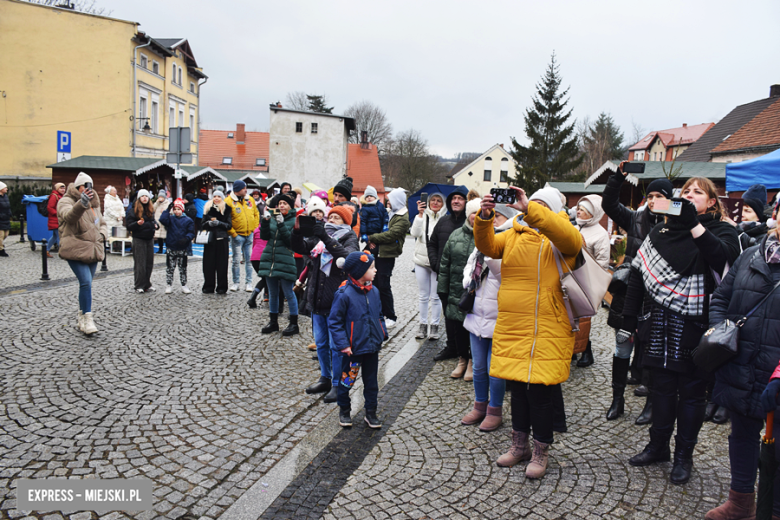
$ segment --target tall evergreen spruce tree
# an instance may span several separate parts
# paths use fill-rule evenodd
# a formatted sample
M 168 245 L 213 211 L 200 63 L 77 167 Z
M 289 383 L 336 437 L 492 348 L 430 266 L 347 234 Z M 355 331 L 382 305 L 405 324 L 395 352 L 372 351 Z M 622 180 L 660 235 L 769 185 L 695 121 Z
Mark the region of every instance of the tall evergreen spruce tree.
M 333 108 L 335 107 L 326 107 L 327 101 L 324 96 L 316 95 L 306 95 L 308 102 L 308 111 L 314 112 L 332 114 Z
M 575 131 L 575 123 L 567 124 L 571 114 L 571 110 L 566 111 L 568 100 L 563 98 L 568 94 L 568 89 L 560 92 L 561 80 L 554 52 L 550 63 L 541 83 L 537 85 L 537 93 L 532 100 L 533 107 L 527 109 L 524 117 L 526 135 L 531 142 L 530 146 L 522 146 L 512 137 L 513 149 L 510 153 L 517 164 L 517 176 L 513 179 L 513 183 L 527 191 L 529 195 L 534 191 L 544 186 L 545 182 L 559 178 L 577 168 L 582 160 L 579 153 Z

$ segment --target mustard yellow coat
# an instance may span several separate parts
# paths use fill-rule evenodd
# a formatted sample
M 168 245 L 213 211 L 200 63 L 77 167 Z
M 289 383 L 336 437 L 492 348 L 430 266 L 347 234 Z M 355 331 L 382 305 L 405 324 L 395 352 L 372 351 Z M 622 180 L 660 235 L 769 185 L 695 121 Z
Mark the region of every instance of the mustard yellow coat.
M 543 385 L 554 385 L 568 380 L 575 337 L 568 320 L 551 242 L 555 244 L 571 268 L 582 245 L 581 234 L 567 219 L 531 200 L 524 221 L 529 226 L 523 226 L 516 218 L 511 229 L 497 235 L 493 231 L 493 218 L 484 221 L 478 213 L 474 226 L 475 247 L 487 256 L 502 260 L 502 281 L 498 294 L 498 316 L 493 338 L 490 375 L 503 379 Z

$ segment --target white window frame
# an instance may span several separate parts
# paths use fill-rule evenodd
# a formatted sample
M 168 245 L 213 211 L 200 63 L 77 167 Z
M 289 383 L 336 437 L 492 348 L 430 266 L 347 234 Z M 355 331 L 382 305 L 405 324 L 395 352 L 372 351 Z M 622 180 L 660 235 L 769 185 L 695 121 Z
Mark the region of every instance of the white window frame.
M 158 128 L 159 126 L 158 122 L 159 118 L 159 96 L 152 94 L 152 99 L 150 117 L 150 124 L 153 134 L 159 134 Z
M 194 94 L 195 92 L 195 84 L 194 82 L 190 82 L 190 92 Z
M 194 107 L 190 107 L 189 112 L 190 121 L 191 135 L 191 140 L 193 141 L 195 140 L 196 130 L 196 111 Z
M 147 110 L 149 102 L 148 98 L 149 94 L 143 90 L 139 90 L 139 110 L 137 130 L 142 130 L 144 125 L 148 120 L 146 120 L 148 111 Z
M 182 68 L 180 67 L 178 67 L 178 85 L 183 86 L 182 73 Z
M 172 66 L 172 83 L 175 84 L 176 84 L 176 69 L 177 67 L 175 63 L 173 63 Z
M 145 54 L 141 53 L 140 54 L 140 60 L 139 64 L 142 68 L 147 69 L 148 69 L 148 58 Z
M 318 123 L 314 122 L 312 122 L 311 125 L 311 134 L 318 134 Z
M 171 102 L 169 105 L 169 122 L 168 127 L 177 127 L 175 119 L 176 115 L 176 107 L 175 103 Z
M 154 60 L 152 62 L 152 69 L 151 69 L 154 74 L 160 75 L 160 65 L 158 61 Z M 157 69 L 156 71 L 154 70 L 155 66 L 156 64 Z
M 255 166 L 264 166 L 266 165 L 266 161 L 265 158 L 256 158 L 256 162 Z
M 232 165 L 233 161 L 233 158 L 231 157 L 223 157 L 222 162 L 221 164 L 226 165 Z

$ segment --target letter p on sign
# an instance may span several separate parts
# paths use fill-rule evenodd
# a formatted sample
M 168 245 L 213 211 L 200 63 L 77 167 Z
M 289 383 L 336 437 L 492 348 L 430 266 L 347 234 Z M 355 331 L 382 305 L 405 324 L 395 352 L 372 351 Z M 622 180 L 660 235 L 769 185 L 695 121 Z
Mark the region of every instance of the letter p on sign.
M 71 153 L 71 132 L 61 131 L 57 131 L 57 153 Z

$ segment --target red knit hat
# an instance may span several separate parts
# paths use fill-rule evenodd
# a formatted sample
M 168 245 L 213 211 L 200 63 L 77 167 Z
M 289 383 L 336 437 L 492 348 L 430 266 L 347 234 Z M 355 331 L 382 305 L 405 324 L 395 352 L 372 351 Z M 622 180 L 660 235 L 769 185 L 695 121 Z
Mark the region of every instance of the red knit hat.
M 353 217 L 353 212 L 350 206 L 344 205 L 339 205 L 331 208 L 329 214 L 335 213 L 341 217 L 344 223 L 351 226 Z
M 174 208 L 178 208 L 182 210 L 184 210 L 185 204 L 183 200 L 179 198 L 177 198 L 173 203 Z

